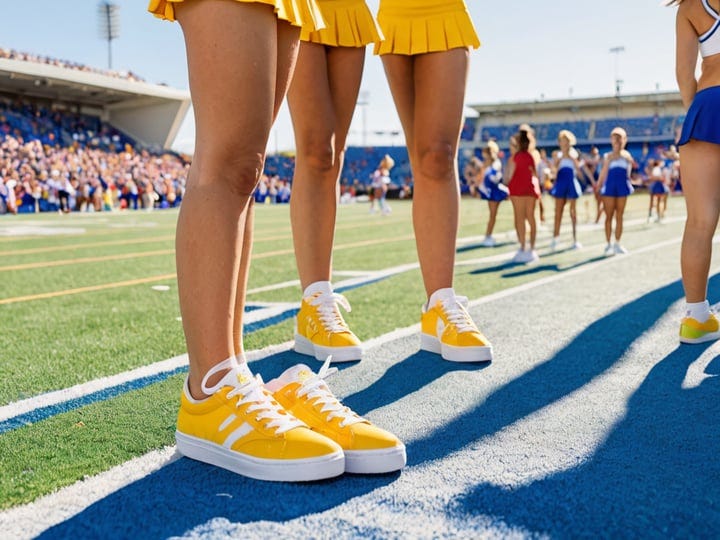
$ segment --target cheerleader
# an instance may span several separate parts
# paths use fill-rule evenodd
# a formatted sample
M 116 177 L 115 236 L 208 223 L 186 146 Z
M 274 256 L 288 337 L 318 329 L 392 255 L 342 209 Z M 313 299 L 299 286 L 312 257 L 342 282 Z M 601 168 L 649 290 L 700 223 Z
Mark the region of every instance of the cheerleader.
M 349 305 L 346 299 L 334 293 L 332 285 L 332 252 L 337 209 L 338 183 L 344 160 L 346 140 L 358 97 L 365 60 L 366 45 L 379 42 L 382 38 L 376 22 L 364 0 L 318 0 L 319 5 L 326 27 L 320 30 L 302 29 L 297 63 L 288 94 L 288 102 L 294 130 L 297 151 L 290 204 L 290 211 L 296 260 L 302 291 L 301 307 L 296 317 L 295 351 L 323 360 L 330 355 L 335 362 L 360 360 L 362 353 L 361 343 L 345 321 L 339 307 Z M 377 199 L 384 214 L 388 212 L 383 193 L 388 188 L 380 177 L 377 191 L 371 201 L 371 213 Z M 327 316 L 319 317 L 319 312 L 327 312 Z
M 720 212 L 720 185 L 717 180 L 720 175 L 720 125 L 716 122 L 720 112 L 720 8 L 716 0 L 677 0 L 669 3 L 679 5 L 676 26 L 676 71 L 678 84 L 684 105 L 689 108 L 683 126 L 679 142 L 680 150 L 680 165 L 687 212 L 687 217 L 681 249 L 681 270 L 686 299 L 685 315 L 680 324 L 680 341 L 684 343 L 700 343 L 720 338 L 720 326 L 716 317 L 711 311 L 707 298 L 708 278 L 712 252 L 712 239 L 716 229 Z M 703 59 L 701 76 L 697 80 L 695 74 L 698 51 Z
M 387 193 L 391 182 L 390 171 L 394 167 L 395 163 L 392 157 L 386 154 L 380 162 L 376 170 L 372 174 L 371 188 L 373 191 L 373 202 L 371 202 L 371 213 L 374 213 L 374 200 L 377 200 L 382 215 L 388 215 L 393 211 L 386 201 Z
M 577 222 L 576 203 L 582 192 L 577 176 L 581 171 L 581 165 L 578 152 L 574 147 L 576 143 L 576 138 L 570 130 L 562 130 L 558 135 L 560 150 L 555 156 L 553 165 L 555 170 L 556 180 L 550 192 L 555 199 L 554 230 L 550 248 L 554 250 L 557 246 L 565 204 L 569 202 L 569 208 L 572 227 L 573 244 L 571 249 L 578 249 L 583 246 L 577 241 Z
M 253 478 L 278 481 L 309 481 L 338 476 L 345 471 L 345 459 L 342 447 L 286 412 L 248 368 L 243 350 L 242 322 L 251 249 L 252 225 L 252 195 L 261 174 L 270 130 L 285 95 L 295 60 L 301 24 L 319 28 L 324 23 L 314 0 L 212 0 L 180 1 L 152 0 L 148 9 L 159 17 L 179 22 L 185 37 L 191 94 L 196 122 L 195 154 L 178 220 L 176 239 L 176 262 L 180 306 L 189 360 L 189 372 L 181 394 L 176 433 L 177 449 L 181 454 Z
M 533 175 L 534 179 L 533 182 L 537 182 L 540 189 L 540 196 L 537 200 L 537 205 L 539 212 L 539 217 L 541 226 L 545 226 L 545 210 L 542 196 L 544 184 L 546 164 L 542 157 L 542 153 L 537 147 L 537 138 L 534 129 L 528 123 L 523 123 L 518 127 L 518 131 L 527 131 L 530 141 L 529 152 L 532 156 L 535 162 L 535 169 Z
M 374 50 L 381 57 L 404 132 L 415 183 L 413 198 L 413 220 L 419 260 L 427 297 L 421 316 L 421 348 L 439 354 L 446 360 L 462 362 L 491 361 L 493 347 L 478 329 L 465 308 L 466 299 L 457 295 L 453 288 L 453 279 L 460 196 L 457 165 L 458 145 L 461 132 L 470 47 L 478 48 L 480 44 L 464 0 L 380 0 L 378 20 L 385 38 Z
M 478 190 L 482 199 L 488 201 L 489 215 L 485 238 L 481 244 L 486 247 L 492 247 L 496 245 L 496 242 L 492 235 L 494 228 L 500 203 L 507 199 L 509 190 L 502 182 L 503 177 L 502 164 L 499 158 L 499 146 L 493 141 L 489 141 L 487 145 L 482 151 L 483 157 L 483 165 L 481 174 L 482 182 L 479 186 Z
M 657 211 L 656 222 L 662 222 L 667 206 L 667 200 L 670 192 L 669 183 L 669 171 L 662 167 L 662 161 L 656 160 L 649 164 L 647 173 L 648 179 L 648 188 L 650 196 L 647 221 L 649 223 L 651 219 L 653 207 Z
M 537 177 L 535 173 L 537 165 L 534 156 L 530 151 L 533 144 L 533 138 L 531 133 L 522 128 L 510 141 L 511 157 L 507 166 L 507 175 L 509 179 L 509 194 L 513 209 L 515 227 L 520 248 L 513 258 L 513 262 L 530 263 L 537 261 L 539 257 L 535 249 L 537 230 L 535 215 L 536 202 L 540 197 L 540 189 Z M 526 232 L 526 222 L 529 228 L 530 238 L 528 243 Z
M 603 200 L 603 207 L 606 214 L 605 227 L 605 232 L 607 243 L 604 254 L 608 256 L 627 253 L 627 251 L 620 243 L 623 231 L 623 219 L 627 198 L 634 190 L 630 182 L 633 160 L 631 155 L 625 148 L 627 141 L 627 134 L 623 128 L 617 127 L 611 131 L 611 138 L 612 152 L 606 153 L 598 182 L 598 186 Z M 613 241 L 612 228 L 613 218 L 615 219 L 614 244 Z

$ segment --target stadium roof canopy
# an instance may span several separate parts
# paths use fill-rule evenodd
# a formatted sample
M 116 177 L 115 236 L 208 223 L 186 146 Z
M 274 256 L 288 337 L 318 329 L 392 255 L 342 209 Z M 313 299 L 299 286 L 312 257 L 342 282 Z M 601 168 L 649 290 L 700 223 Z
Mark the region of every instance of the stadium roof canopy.
M 468 105 L 481 116 L 524 116 L 533 115 L 554 117 L 559 113 L 565 115 L 569 113 L 585 117 L 603 117 L 609 114 L 622 114 L 631 115 L 659 109 L 665 112 L 669 109 L 672 114 L 683 110 L 680 92 L 658 92 L 654 93 L 634 94 L 625 95 L 581 98 L 570 98 L 554 100 L 543 100 L 508 102 Z
M 100 74 L 35 62 L 0 58 L 0 93 L 74 107 L 79 111 L 98 115 L 142 144 L 167 148 L 172 144 L 190 106 L 189 92 L 160 85 L 141 82 Z

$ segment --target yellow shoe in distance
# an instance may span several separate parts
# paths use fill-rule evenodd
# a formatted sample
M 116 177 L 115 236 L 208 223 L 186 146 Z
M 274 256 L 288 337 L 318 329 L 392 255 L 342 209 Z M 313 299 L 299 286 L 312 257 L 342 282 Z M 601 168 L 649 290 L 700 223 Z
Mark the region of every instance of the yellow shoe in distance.
M 342 448 L 333 441 L 309 429 L 305 424 L 286 412 L 263 387 L 262 380 L 253 376 L 245 363 L 239 364 L 233 357 L 211 368 L 202 381 L 202 390 L 210 396 L 202 400 L 196 400 L 191 397 L 186 382 L 182 395 L 176 434 L 177 449 L 184 456 L 220 467 L 251 478 L 272 481 L 311 481 L 338 476 L 344 472 L 345 464 Z M 209 378 L 228 370 L 218 383 L 211 387 L 207 385 Z
M 700 323 L 697 319 L 690 317 L 683 318 L 681 322 L 679 334 L 681 343 L 692 344 L 696 344 L 716 340 L 720 338 L 720 324 L 715 315 L 711 313 L 707 321 Z
M 330 357 L 323 365 L 319 373 L 315 374 L 309 367 L 299 364 L 287 370 L 278 378 L 267 383 L 266 388 L 273 392 L 275 399 L 289 412 L 307 424 L 315 431 L 337 442 L 345 452 L 345 472 L 367 474 L 392 472 L 403 468 L 406 463 L 406 448 L 393 434 L 375 426 L 342 404 L 334 395 L 325 382 L 325 378 L 338 370 L 330 367 Z
M 339 294 L 333 292 L 329 281 L 314 283 L 305 290 L 301 306 L 296 318 L 295 339 L 295 351 L 299 353 L 312 356 L 319 360 L 332 356 L 334 362 L 344 362 L 360 360 L 362 355 L 361 342 L 349 328 L 338 308 L 338 304 L 350 312 L 351 308 L 346 298 Z
M 457 362 L 488 362 L 493 360 L 492 346 L 485 336 L 479 331 L 466 309 L 467 297 L 456 296 L 453 289 L 441 289 L 432 295 L 421 316 L 421 349 L 439 354 L 446 360 Z

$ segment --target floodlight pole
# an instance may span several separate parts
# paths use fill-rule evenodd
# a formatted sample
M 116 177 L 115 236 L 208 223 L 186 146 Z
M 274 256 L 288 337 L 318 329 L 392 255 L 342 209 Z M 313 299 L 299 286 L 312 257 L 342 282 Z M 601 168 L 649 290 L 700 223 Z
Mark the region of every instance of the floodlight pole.
M 370 92 L 368 91 L 361 91 L 356 105 L 362 107 L 362 144 L 365 148 L 367 145 L 367 113 L 366 109 L 369 104 Z
M 98 9 L 101 37 L 108 41 L 108 69 L 112 70 L 112 40 L 119 37 L 119 23 L 118 16 L 119 6 L 106 0 L 99 4 Z
M 619 57 L 621 53 L 625 52 L 624 46 L 617 46 L 609 49 L 610 53 L 615 55 L 615 88 L 616 96 L 619 96 L 621 92 L 621 86 L 624 81 L 619 78 Z

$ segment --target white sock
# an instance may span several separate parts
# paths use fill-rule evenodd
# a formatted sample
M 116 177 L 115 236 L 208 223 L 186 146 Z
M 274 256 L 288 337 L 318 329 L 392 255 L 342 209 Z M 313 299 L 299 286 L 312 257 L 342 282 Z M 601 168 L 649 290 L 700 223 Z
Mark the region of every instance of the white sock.
M 710 316 L 710 307 L 707 299 L 702 302 L 696 303 L 686 303 L 686 315 L 693 318 L 702 323 L 706 322 Z
M 451 286 L 451 288 L 447 288 L 439 289 L 432 293 L 425 307 L 426 310 L 430 306 L 434 306 L 437 302 L 444 299 L 455 298 L 456 295 L 454 290 Z
M 333 294 L 333 289 L 330 281 L 318 281 L 313 283 L 312 283 L 307 287 L 303 293 L 303 299 L 319 292 L 324 293 Z

